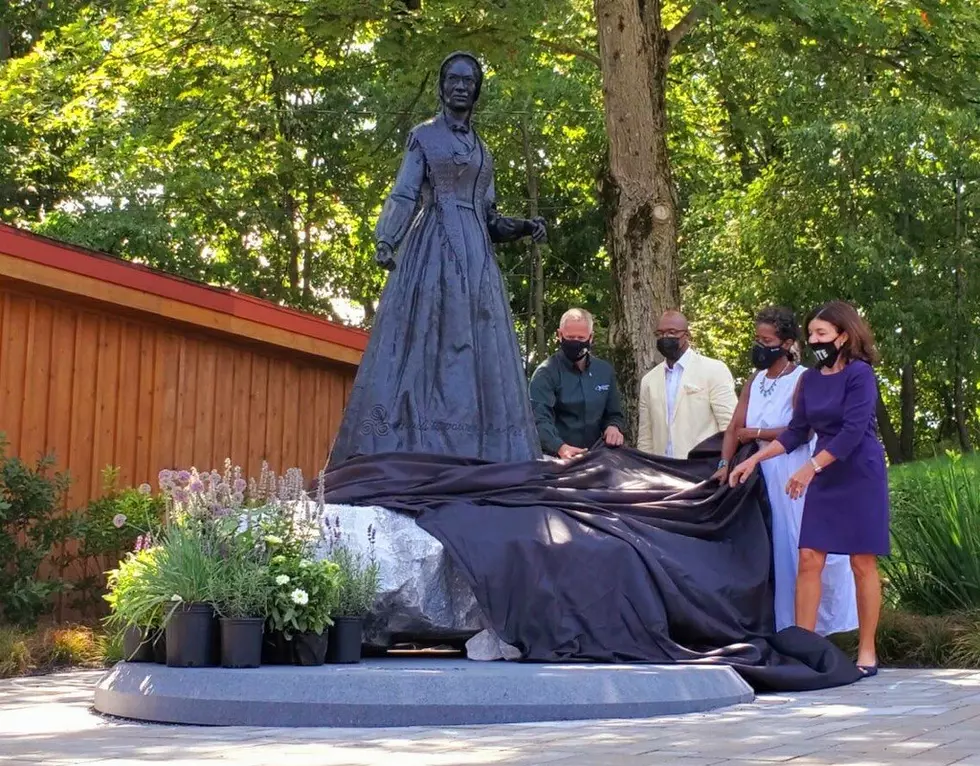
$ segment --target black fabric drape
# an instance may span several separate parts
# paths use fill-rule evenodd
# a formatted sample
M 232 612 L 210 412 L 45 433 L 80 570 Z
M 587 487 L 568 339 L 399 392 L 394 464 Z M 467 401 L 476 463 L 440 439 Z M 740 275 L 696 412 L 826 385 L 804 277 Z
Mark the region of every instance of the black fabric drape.
M 706 444 L 687 461 L 656 458 L 632 449 L 597 447 L 571 463 L 544 461 L 494 463 L 432 455 L 391 453 L 353 459 L 325 473 L 325 500 L 331 503 L 380 506 L 414 515 L 417 523 L 440 541 L 468 579 L 478 602 L 501 638 L 519 648 L 528 661 L 684 662 L 732 665 L 757 691 L 818 689 L 855 682 L 861 675 L 852 662 L 827 639 L 795 627 L 774 634 L 769 515 L 763 481 L 757 476 L 735 491 L 707 481 L 717 461 L 717 450 Z

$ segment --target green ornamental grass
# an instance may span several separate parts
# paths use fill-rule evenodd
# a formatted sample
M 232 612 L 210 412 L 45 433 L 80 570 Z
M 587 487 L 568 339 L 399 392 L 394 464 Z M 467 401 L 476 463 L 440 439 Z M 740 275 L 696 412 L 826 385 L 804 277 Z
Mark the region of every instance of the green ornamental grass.
M 892 471 L 892 556 L 882 561 L 890 595 L 898 608 L 924 614 L 939 614 L 980 610 L 980 459 L 951 455 L 946 459 L 905 466 Z

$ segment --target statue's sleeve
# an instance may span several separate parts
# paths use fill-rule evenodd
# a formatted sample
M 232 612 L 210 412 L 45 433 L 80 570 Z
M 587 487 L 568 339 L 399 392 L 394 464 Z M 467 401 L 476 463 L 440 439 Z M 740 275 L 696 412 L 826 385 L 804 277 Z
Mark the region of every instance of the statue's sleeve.
M 485 203 L 487 226 L 492 243 L 500 243 L 513 241 L 530 234 L 530 222 L 523 219 L 503 217 L 496 208 L 495 189 L 492 178 L 487 191 Z
M 375 231 L 376 242 L 389 245 L 393 250 L 397 248 L 407 232 L 417 210 L 422 185 L 425 173 L 425 160 L 421 145 L 413 132 L 408 139 L 402 162 L 393 188 L 383 206 Z

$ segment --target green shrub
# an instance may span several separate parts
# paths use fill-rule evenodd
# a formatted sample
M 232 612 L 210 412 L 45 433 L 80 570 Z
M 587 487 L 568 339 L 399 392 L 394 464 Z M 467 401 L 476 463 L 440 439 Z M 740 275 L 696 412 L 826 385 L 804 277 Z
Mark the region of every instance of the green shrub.
M 940 614 L 980 609 L 980 460 L 951 456 L 947 459 L 904 466 L 893 471 L 891 481 L 893 554 L 882 562 L 889 596 L 898 608 L 926 614 Z
M 272 557 L 269 567 L 272 587 L 268 618 L 269 625 L 273 630 L 282 631 L 288 637 L 295 633 L 311 632 L 320 634 L 334 623 L 330 616 L 335 615 L 338 602 L 338 566 L 329 560 L 315 561 L 290 555 L 280 554 Z
M 71 606 L 87 611 L 99 603 L 107 585 L 106 571 L 117 563 L 126 552 L 132 550 L 137 540 L 158 535 L 162 524 L 165 500 L 159 495 L 153 496 L 149 484 L 137 488 L 119 489 L 118 484 L 119 469 L 109 466 L 103 470 L 103 496 L 90 502 L 78 513 L 78 528 L 79 544 L 76 557 L 78 565 L 73 572 L 71 598 Z M 143 547 L 140 541 L 136 547 Z
M 8 442 L 0 432 L 0 619 L 8 623 L 28 626 L 36 624 L 39 618 L 50 611 L 53 605 L 50 597 L 64 587 L 64 579 L 57 577 L 39 579 L 40 566 L 60 544 L 76 536 L 77 517 L 63 512 L 64 500 L 69 483 L 68 474 L 51 472 L 55 461 L 49 454 L 32 466 L 18 458 L 7 456 Z

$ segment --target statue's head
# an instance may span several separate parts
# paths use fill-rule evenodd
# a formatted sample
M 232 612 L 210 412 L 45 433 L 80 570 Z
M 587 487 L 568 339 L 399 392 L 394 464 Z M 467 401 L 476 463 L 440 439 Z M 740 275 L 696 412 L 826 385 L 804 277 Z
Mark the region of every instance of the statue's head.
M 483 69 L 475 55 L 464 52 L 454 52 L 444 59 L 440 68 L 439 87 L 440 102 L 454 111 L 467 111 L 473 108 L 481 93 L 483 80 Z

